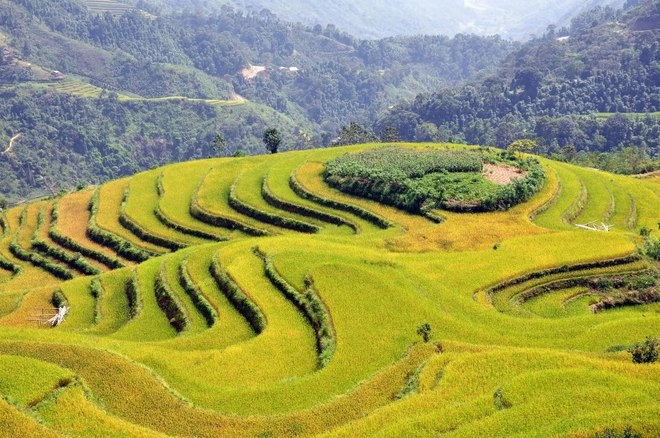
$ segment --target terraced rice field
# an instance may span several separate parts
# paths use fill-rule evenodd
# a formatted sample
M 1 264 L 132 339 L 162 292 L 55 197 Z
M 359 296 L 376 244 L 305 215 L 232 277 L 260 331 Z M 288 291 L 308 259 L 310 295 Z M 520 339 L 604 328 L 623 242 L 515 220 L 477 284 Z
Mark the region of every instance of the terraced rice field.
M 630 427 L 644 436 L 660 436 L 660 364 L 633 364 L 625 347 L 660 333 L 660 303 L 591 313 L 586 279 L 642 272 L 659 267 L 636 253 L 642 227 L 658 234 L 660 195 L 656 181 L 630 178 L 543 160 L 547 176 L 544 188 L 529 201 L 502 213 L 437 213 L 445 218 L 442 223 L 333 190 L 322 180 L 323 163 L 339 155 L 379 146 L 374 144 L 263 156 L 179 163 L 107 183 L 101 187 L 11 209 L 3 216 L 0 237 L 0 429 L 24 436 L 439 436 L 582 436 Z M 53 299 L 71 308 L 64 322 L 55 329 L 34 320 L 43 308 L 51 308 Z M 592 222 L 610 225 L 610 231 L 593 231 L 575 226 Z M 430 342 L 424 342 L 416 331 L 424 322 L 431 326 Z
M 47 83 L 44 86 L 62 93 L 70 94 L 82 97 L 93 98 L 98 98 L 104 90 L 103 88 L 83 81 L 74 77 L 68 77 L 60 81 Z M 140 101 L 144 100 L 155 101 L 185 101 L 203 103 L 213 106 L 224 106 L 241 105 L 246 101 L 239 99 L 230 100 L 193 98 L 182 96 L 167 96 L 151 98 L 140 97 L 134 94 L 126 93 L 119 91 L 118 98 L 123 101 Z
M 134 10 L 135 8 L 129 5 L 120 2 L 115 0 L 84 0 L 83 2 L 92 13 L 97 13 L 102 14 L 106 12 L 115 15 L 121 15 L 127 12 Z
M 67 78 L 61 81 L 47 85 L 51 88 L 59 92 L 84 97 L 95 98 L 99 97 L 102 91 L 102 88 L 74 79 Z

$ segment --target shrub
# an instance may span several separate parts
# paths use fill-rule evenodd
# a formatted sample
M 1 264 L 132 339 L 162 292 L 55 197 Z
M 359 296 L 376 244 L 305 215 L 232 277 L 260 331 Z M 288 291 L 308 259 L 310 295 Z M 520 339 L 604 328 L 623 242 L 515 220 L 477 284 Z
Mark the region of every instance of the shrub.
M 21 273 L 23 268 L 19 265 L 15 264 L 7 259 L 0 255 L 0 268 L 6 270 L 10 272 L 15 276 Z
M 190 297 L 193 303 L 197 309 L 204 318 L 208 327 L 212 327 L 218 319 L 218 315 L 216 310 L 208 301 L 198 286 L 190 276 L 187 269 L 188 257 L 181 262 L 181 263 L 177 272 L 179 283 L 184 290 Z
M 140 288 L 137 276 L 136 270 L 133 270 L 131 277 L 126 281 L 125 288 L 125 292 L 127 296 L 128 301 L 129 315 L 129 319 L 133 319 L 139 315 L 142 308 L 140 292 Z
M 6 218 L 4 214 L 4 212 L 0 212 L 0 237 L 4 237 L 7 234 L 8 230 L 8 226 Z
M 238 180 L 236 178 L 230 189 L 228 201 L 230 206 L 236 211 L 246 215 L 262 222 L 267 223 L 291 230 L 307 233 L 316 233 L 322 229 L 315 225 L 304 222 L 291 218 L 267 212 L 241 201 L 236 195 L 235 190 Z
M 95 302 L 94 317 L 94 324 L 98 324 L 101 319 L 101 313 L 102 301 L 104 294 L 104 289 L 99 278 L 95 277 L 90 284 L 90 293 L 93 298 Z
M 660 261 L 660 239 L 652 237 L 648 237 L 645 241 L 642 252 L 647 256 L 655 260 Z
M 306 288 L 304 293 L 300 292 L 288 283 L 276 268 L 273 262 L 272 257 L 264 253 L 256 246 L 253 251 L 264 263 L 264 268 L 266 276 L 277 289 L 302 312 L 307 319 L 314 330 L 317 343 L 318 362 L 320 368 L 325 367 L 332 357 L 336 347 L 336 342 L 334 328 L 332 325 L 330 314 L 327 308 L 318 295 L 314 287 L 313 279 L 309 276 L 305 278 L 305 284 Z
M 652 363 L 657 361 L 660 350 L 660 338 L 653 338 L 647 337 L 645 341 L 635 344 L 627 350 L 631 353 L 633 363 Z
M 54 263 L 48 259 L 36 253 L 26 250 L 19 245 L 16 240 L 17 234 L 9 245 L 10 252 L 17 258 L 28 262 L 34 266 L 42 269 L 50 273 L 61 280 L 68 280 L 74 278 L 73 273 L 68 269 L 58 264 Z
M 353 229 L 356 233 L 359 231 L 358 226 L 339 216 L 316 210 L 281 199 L 272 192 L 268 184 L 268 179 L 267 175 L 263 178 L 261 193 L 264 200 L 273 207 L 293 213 L 309 217 L 318 219 L 322 221 L 337 225 L 345 225 Z
M 115 257 L 111 257 L 105 254 L 80 244 L 68 236 L 62 234 L 57 231 L 57 225 L 59 218 L 59 200 L 53 204 L 51 215 L 51 221 L 48 234 L 53 241 L 59 245 L 69 250 L 80 254 L 84 256 L 95 260 L 105 265 L 110 269 L 117 269 L 125 266 Z
M 190 322 L 186 314 L 184 306 L 180 303 L 168 282 L 167 275 L 166 264 L 162 263 L 160 271 L 156 277 L 154 285 L 154 291 L 157 303 L 159 307 L 165 314 L 171 326 L 179 333 L 188 329 Z
M 494 392 L 493 396 L 495 405 L 498 410 L 502 410 L 511 408 L 512 406 L 511 402 L 508 401 L 504 396 L 502 387 L 500 387 Z
M 623 430 L 619 430 L 611 428 L 606 428 L 601 432 L 597 432 L 594 436 L 593 434 L 593 438 L 641 438 L 644 436 L 632 428 L 632 426 L 626 426 Z
M 51 297 L 51 302 L 53 306 L 58 308 L 61 307 L 67 306 L 68 308 L 68 301 L 61 289 L 56 289 L 53 293 Z
M 119 222 L 122 226 L 142 240 L 171 250 L 176 251 L 187 247 L 188 245 L 183 243 L 174 241 L 151 232 L 140 225 L 126 213 L 126 207 L 130 192 L 128 188 L 127 188 L 124 193 L 120 208 L 119 217 Z
M 40 210 L 38 216 L 38 225 L 31 241 L 31 245 L 33 249 L 45 255 L 62 262 L 75 269 L 84 275 L 99 275 L 102 271 L 88 262 L 80 253 L 76 253 L 72 254 L 59 247 L 50 244 L 40 238 L 40 234 L 45 224 L 44 210 Z
M 129 260 L 137 262 L 143 262 L 156 254 L 154 254 L 136 247 L 130 242 L 116 235 L 97 226 L 96 221 L 96 215 L 98 211 L 99 195 L 100 192 L 98 188 L 93 195 L 88 208 L 91 214 L 86 233 L 89 238 L 99 244 L 113 249 L 119 255 Z
M 430 341 L 432 334 L 432 329 L 429 323 L 422 323 L 417 329 L 417 334 L 422 337 L 422 338 L 425 343 Z
M 295 172 L 290 175 L 289 184 L 292 190 L 300 197 L 324 206 L 338 210 L 345 211 L 355 215 L 373 224 L 382 229 L 387 229 L 393 225 L 386 219 L 358 206 L 319 196 L 309 191 L 302 186 L 295 176 Z
M 198 194 L 204 180 L 202 179 L 199 184 L 196 191 L 192 197 L 189 209 L 191 216 L 200 221 L 213 226 L 225 228 L 231 230 L 238 230 L 252 236 L 262 236 L 271 235 L 268 231 L 254 227 L 233 219 L 218 215 L 208 211 L 201 206 L 199 202 L 199 196 Z
M 205 239 L 216 241 L 225 241 L 229 238 L 219 236 L 200 230 L 187 227 L 172 220 L 163 212 L 159 205 L 157 205 L 154 210 L 154 214 L 159 221 L 164 225 L 175 230 L 185 234 Z

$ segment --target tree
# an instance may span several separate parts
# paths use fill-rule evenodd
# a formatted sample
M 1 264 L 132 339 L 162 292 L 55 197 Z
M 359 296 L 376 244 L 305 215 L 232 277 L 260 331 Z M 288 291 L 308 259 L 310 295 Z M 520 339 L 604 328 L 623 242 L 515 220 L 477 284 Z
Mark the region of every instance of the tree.
M 215 152 L 217 156 L 222 156 L 226 155 L 226 140 L 224 136 L 220 133 L 216 133 L 213 139 L 212 146 L 212 147 Z
M 333 143 L 333 145 L 345 145 L 365 143 L 378 141 L 378 138 L 369 130 L 355 122 L 351 122 L 349 126 L 343 126 L 340 131 L 339 136 Z
M 395 127 L 391 126 L 386 126 L 381 134 L 381 141 L 384 142 L 396 142 L 400 141 L 398 131 Z
M 527 139 L 519 139 L 514 141 L 507 147 L 507 151 L 514 153 L 518 152 L 521 157 L 524 151 L 525 152 L 529 153 L 537 148 L 537 143 L 535 140 Z
M 277 153 L 282 139 L 280 132 L 275 128 L 268 128 L 264 133 L 263 137 L 263 141 L 268 151 L 273 154 Z

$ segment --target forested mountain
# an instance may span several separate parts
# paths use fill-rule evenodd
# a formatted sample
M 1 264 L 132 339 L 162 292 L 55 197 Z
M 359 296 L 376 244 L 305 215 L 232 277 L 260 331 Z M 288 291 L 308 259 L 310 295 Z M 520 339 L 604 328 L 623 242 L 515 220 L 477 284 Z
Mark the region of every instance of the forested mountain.
M 218 8 L 226 4 L 248 11 L 258 12 L 267 9 L 288 21 L 324 26 L 332 24 L 343 30 L 350 30 L 352 34 L 364 38 L 384 38 L 389 36 L 422 34 L 451 36 L 460 33 L 473 33 L 481 35 L 500 35 L 505 38 L 526 39 L 533 34 L 540 35 L 549 24 L 564 25 L 573 17 L 596 6 L 621 7 L 625 0 L 559 0 L 555 1 L 541 0 L 446 0 L 442 1 L 426 0 L 395 0 L 386 2 L 371 0 L 335 0 L 331 1 L 271 0 L 148 0 L 153 4 L 175 10 L 183 8 Z
M 305 147 L 329 143 L 342 126 L 354 121 L 370 124 L 384 107 L 422 91 L 471 79 L 476 73 L 494 66 L 516 47 L 498 37 L 485 38 L 473 36 L 391 38 L 377 41 L 357 39 L 332 27 L 322 29 L 290 24 L 265 11 L 247 14 L 227 7 L 216 13 L 161 15 L 154 9 L 141 10 L 114 2 L 0 0 L 0 93 L 0 144 L 8 149 L 11 138 L 20 133 L 10 152 L 0 155 L 4 193 L 13 198 L 29 196 L 32 192 L 70 187 L 80 182 L 96 182 L 171 161 L 203 157 L 219 152 L 212 149 L 213 136 L 220 134 L 227 140 L 221 154 L 264 152 L 261 133 L 272 124 L 283 132 L 284 148 Z
M 131 2 L 66 0 L 0 0 L 0 153 L 2 196 L 16 200 L 40 193 L 52 193 L 83 183 L 95 183 L 168 162 L 218 155 L 266 152 L 261 139 L 265 129 L 275 127 L 282 133 L 282 149 L 316 147 L 370 139 L 451 140 L 506 146 L 516 138 L 538 138 L 542 152 L 570 159 L 581 151 L 613 151 L 629 145 L 643 146 L 641 160 L 625 171 L 637 170 L 646 155 L 657 156 L 659 132 L 657 117 L 612 115 L 608 113 L 652 113 L 660 110 L 659 89 L 658 0 L 628 0 L 625 12 L 601 7 L 574 18 L 568 27 L 550 27 L 543 36 L 522 45 L 494 37 L 468 35 L 391 37 L 378 40 L 359 39 L 333 27 L 286 23 L 266 9 L 245 13 L 226 5 L 216 12 L 201 8 L 169 15 L 149 0 Z
M 660 121 L 650 113 L 660 111 L 660 1 L 628 1 L 626 10 L 618 11 L 608 8 L 598 8 L 573 19 L 569 27 L 560 29 L 550 28 L 546 34 L 527 43 L 500 65 L 498 71 L 468 85 L 458 88 L 445 88 L 429 94 L 421 94 L 411 101 L 395 106 L 376 123 L 376 131 L 382 131 L 388 127 L 395 127 L 401 139 L 427 139 L 452 140 L 478 144 L 491 144 L 504 147 L 517 138 L 533 138 L 538 140 L 541 152 L 567 159 L 575 158 L 575 154 L 582 151 L 582 159 L 595 166 L 606 167 L 608 157 L 586 152 L 619 151 L 626 146 L 638 146 L 649 156 L 657 158 L 660 154 Z M 639 113 L 634 116 L 614 113 Z

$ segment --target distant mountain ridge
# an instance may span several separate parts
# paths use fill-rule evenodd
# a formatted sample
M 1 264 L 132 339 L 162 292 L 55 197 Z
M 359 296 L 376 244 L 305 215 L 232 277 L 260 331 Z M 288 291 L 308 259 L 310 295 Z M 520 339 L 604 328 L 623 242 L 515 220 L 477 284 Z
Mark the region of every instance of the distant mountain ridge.
M 534 34 L 539 35 L 551 24 L 562 26 L 568 24 L 573 16 L 597 6 L 610 6 L 618 8 L 624 5 L 625 0 L 450 0 L 440 2 L 431 0 L 394 0 L 387 2 L 375 2 L 371 0 L 332 0 L 321 2 L 312 2 L 301 0 L 208 0 L 203 2 L 198 0 L 151 0 L 152 3 L 177 9 L 206 6 L 217 7 L 228 4 L 241 10 L 258 12 L 266 8 L 284 20 L 312 25 L 319 24 L 324 27 L 329 24 L 360 38 L 383 38 L 388 36 L 425 34 L 432 35 L 454 35 L 458 33 L 474 33 L 480 35 L 499 35 L 507 39 L 524 40 Z

